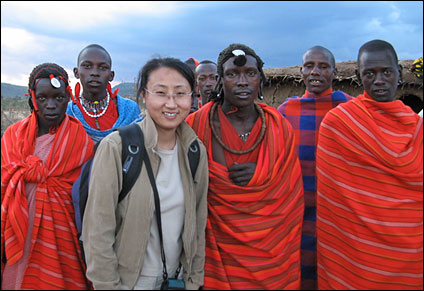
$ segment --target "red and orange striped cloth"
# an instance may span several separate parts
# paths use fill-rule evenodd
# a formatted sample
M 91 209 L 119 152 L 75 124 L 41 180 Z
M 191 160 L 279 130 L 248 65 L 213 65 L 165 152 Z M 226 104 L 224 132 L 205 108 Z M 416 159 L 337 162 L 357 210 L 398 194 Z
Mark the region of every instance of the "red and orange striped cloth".
M 34 112 L 30 116 L 8 128 L 1 140 L 1 257 L 7 259 L 7 263 L 11 265 L 15 263 L 22 257 L 28 224 L 28 204 L 25 191 L 25 183 L 29 182 L 36 183 L 36 208 L 32 237 L 31 252 L 21 287 L 21 289 L 86 289 L 86 279 L 77 238 L 77 233 L 74 221 L 74 213 L 71 195 L 72 185 L 79 175 L 82 164 L 93 155 L 93 143 L 78 120 L 67 115 L 57 130 L 51 151 L 45 166 L 38 157 L 32 155 L 37 135 L 37 119 Z M 3 275 L 4 263 L 2 259 L 1 270 Z
M 321 124 L 317 153 L 317 176 L 318 180 L 317 201 L 318 285 L 319 289 L 423 289 L 423 119 L 398 100 L 390 102 L 376 102 L 365 93 L 356 98 L 335 108 L 328 113 Z
M 259 103 L 265 113 L 267 130 L 264 139 L 259 145 L 256 170 L 252 179 L 246 186 L 236 186 L 229 177 L 227 168 L 213 160 L 211 138 L 212 134 L 209 122 L 209 112 L 214 102 L 209 102 L 199 110 L 188 116 L 187 121 L 193 128 L 208 150 L 209 164 L 208 217 L 206 231 L 206 253 L 204 289 L 297 289 L 300 285 L 300 244 L 303 210 L 303 190 L 300 166 L 295 149 L 293 133 L 289 124 L 275 108 Z M 233 159 L 236 163 L 239 159 L 234 155 Z M 221 125 L 221 130 L 228 129 Z M 255 138 L 252 131 L 250 138 Z M 255 130 L 257 136 L 260 130 Z

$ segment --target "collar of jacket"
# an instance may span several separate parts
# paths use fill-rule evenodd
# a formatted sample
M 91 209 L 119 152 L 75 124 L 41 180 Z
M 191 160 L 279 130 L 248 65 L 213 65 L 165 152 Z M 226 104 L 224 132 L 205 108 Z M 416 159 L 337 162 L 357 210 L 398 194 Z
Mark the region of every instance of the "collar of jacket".
M 157 149 L 157 143 L 158 135 L 157 130 L 155 124 L 153 120 L 146 110 L 146 114 L 141 123 L 141 127 L 143 131 L 144 135 L 145 143 L 146 148 L 153 149 Z M 197 136 L 191 127 L 184 121 L 176 129 L 177 140 L 178 144 L 182 146 L 184 149 L 188 149 L 191 144 L 197 137 Z

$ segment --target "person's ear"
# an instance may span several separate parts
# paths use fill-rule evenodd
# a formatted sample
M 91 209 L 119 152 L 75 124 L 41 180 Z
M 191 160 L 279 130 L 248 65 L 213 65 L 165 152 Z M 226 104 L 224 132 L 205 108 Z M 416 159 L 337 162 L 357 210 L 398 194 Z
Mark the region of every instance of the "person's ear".
M 337 76 L 338 72 L 337 68 L 334 68 L 333 73 L 333 78 L 334 80 Z
M 76 66 L 73 70 L 73 71 L 75 78 L 79 79 L 80 78 L 79 75 L 78 69 Z
M 362 86 L 362 83 L 359 71 L 357 70 L 359 69 L 355 69 L 355 73 L 357 78 L 357 82 L 359 86 Z
M 399 64 L 398 66 L 399 74 L 399 82 L 398 80 L 399 85 L 403 84 L 403 80 L 402 69 L 402 65 Z
M 334 68 L 332 73 L 331 74 L 331 89 L 333 86 L 335 78 L 336 79 L 338 72 L 336 68 Z
M 142 98 L 142 103 L 145 104 L 146 104 L 145 95 L 145 91 L 143 90 L 142 89 L 140 95 Z
M 114 79 L 114 75 L 115 75 L 114 71 L 111 71 L 109 77 L 108 81 L 110 82 Z

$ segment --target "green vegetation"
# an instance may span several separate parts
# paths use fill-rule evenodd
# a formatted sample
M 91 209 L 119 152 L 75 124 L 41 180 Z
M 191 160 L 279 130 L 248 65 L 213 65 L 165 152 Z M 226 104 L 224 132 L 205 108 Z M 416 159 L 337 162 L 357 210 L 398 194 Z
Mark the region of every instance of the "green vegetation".
M 2 111 L 8 111 L 12 110 L 17 111 L 29 111 L 28 99 L 26 97 L 24 98 L 4 98 L 2 95 L 1 97 L 1 105 Z
M 135 90 L 135 84 L 133 83 L 120 83 L 120 84 L 116 86 L 111 90 L 113 91 L 117 88 L 119 88 L 118 94 L 123 97 L 129 98 L 135 100 L 136 93 Z

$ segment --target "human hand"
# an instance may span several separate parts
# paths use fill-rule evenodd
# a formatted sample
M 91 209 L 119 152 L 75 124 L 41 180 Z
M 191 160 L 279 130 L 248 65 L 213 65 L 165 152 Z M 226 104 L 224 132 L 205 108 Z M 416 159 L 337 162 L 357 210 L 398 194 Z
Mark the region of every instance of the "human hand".
M 229 177 L 236 185 L 243 186 L 247 185 L 249 183 L 253 176 L 256 168 L 256 163 L 244 163 L 242 164 L 234 163 L 234 165 L 230 167 L 228 167 L 228 172 L 230 172 Z

